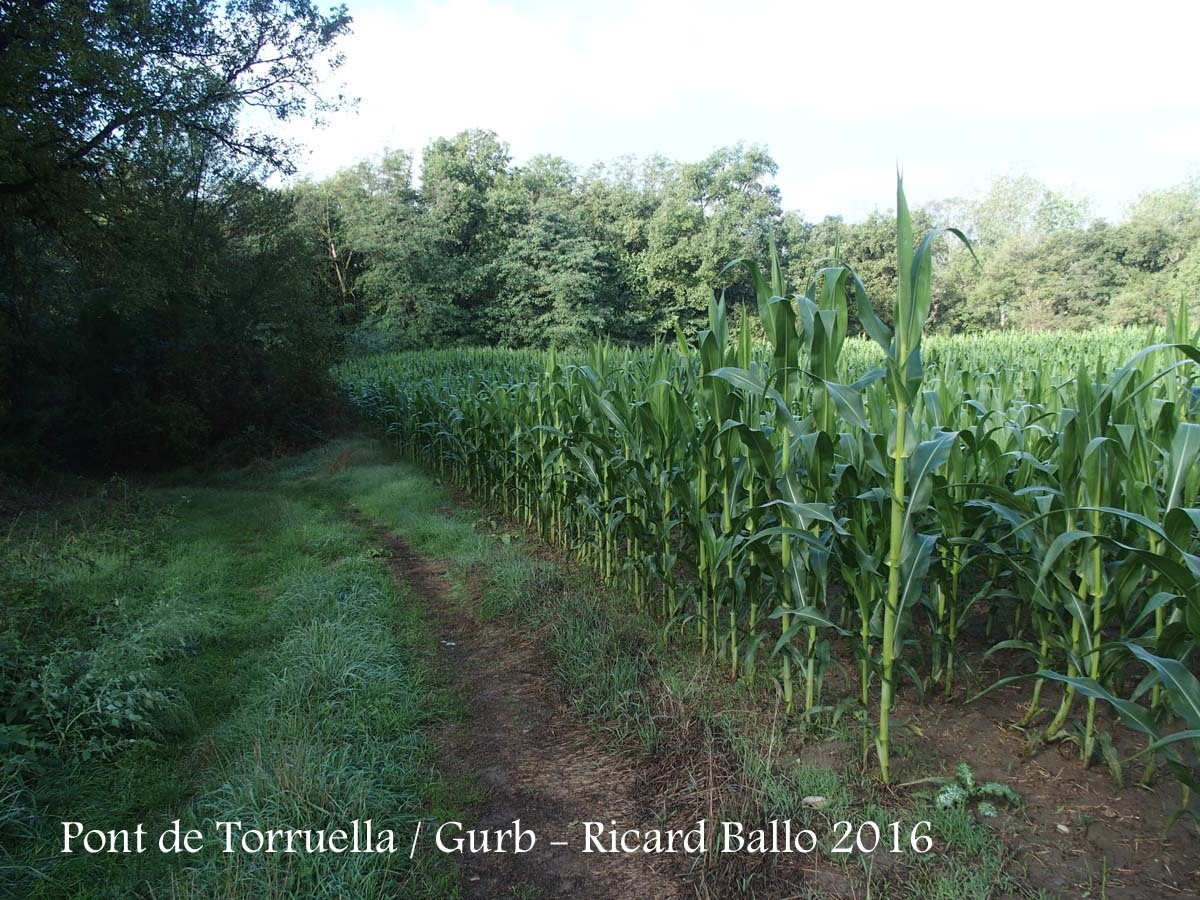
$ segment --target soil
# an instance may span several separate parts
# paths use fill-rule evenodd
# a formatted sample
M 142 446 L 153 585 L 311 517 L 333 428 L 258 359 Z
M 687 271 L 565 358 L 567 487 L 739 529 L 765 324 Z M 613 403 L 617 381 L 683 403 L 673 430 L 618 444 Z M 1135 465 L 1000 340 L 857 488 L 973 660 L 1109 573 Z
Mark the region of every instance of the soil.
M 1027 714 L 1030 683 L 1008 685 L 971 704 L 966 700 L 1007 674 L 1022 670 L 1022 662 L 1002 654 L 980 663 L 991 642 L 983 635 L 983 613 L 961 624 L 962 664 L 972 668 L 970 690 L 959 686 L 948 701 L 935 689 L 919 705 L 907 683 L 901 685 L 893 720 L 899 723 L 899 758 L 894 758 L 895 782 L 953 774 L 956 764 L 966 761 L 978 781 L 1001 781 L 1020 794 L 1024 804 L 1020 810 L 1005 809 L 987 825 L 998 830 L 1014 861 L 1009 870 L 1025 894 L 1043 891 L 1052 896 L 1104 896 L 1105 900 L 1200 899 L 1200 828 L 1185 815 L 1172 820 L 1182 803 L 1182 791 L 1161 762 L 1149 786 L 1141 786 L 1145 757 L 1123 766 L 1123 784 L 1119 785 L 1103 762 L 1081 766 L 1078 744 L 1068 743 L 1029 745 L 1030 734 L 1013 726 Z M 828 896 L 853 896 L 859 893 L 837 866 L 792 866 L 789 860 L 769 873 L 767 889 L 785 896 L 804 886 Z M 857 767 L 858 749 L 854 741 L 793 738 L 780 747 L 780 754 L 841 772 Z M 1102 702 L 1097 705 L 1097 727 L 1108 734 L 1120 760 L 1127 761 L 1145 747 L 1145 739 L 1117 722 Z M 826 696 L 844 696 L 858 691 L 845 670 L 829 672 Z M 527 532 L 521 549 L 570 566 L 570 560 Z M 1032 725 L 1044 727 L 1061 699 L 1056 685 L 1047 683 L 1042 694 L 1043 713 Z M 719 896 L 745 872 L 734 870 L 718 889 Z M 1075 718 L 1081 717 L 1087 701 L 1076 697 Z M 464 491 L 455 498 L 462 504 L 476 503 Z M 706 872 L 702 888 L 708 888 L 714 872 Z
M 968 763 L 977 782 L 998 781 L 1017 791 L 1024 803 L 1018 810 L 999 803 L 1000 815 L 987 823 L 1005 842 L 1013 861 L 1008 870 L 1027 892 L 1041 890 L 1058 897 L 1104 897 L 1113 900 L 1163 900 L 1167 898 L 1200 898 L 1200 835 L 1189 817 L 1171 818 L 1182 805 L 1181 789 L 1161 762 L 1148 788 L 1139 783 L 1144 772 L 1142 760 L 1123 765 L 1121 785 L 1102 761 L 1085 768 L 1076 742 L 1031 743 L 1030 737 L 1051 718 L 1061 696 L 1056 685 L 1046 684 L 1040 701 L 1043 712 L 1027 731 L 1013 725 L 1026 715 L 1031 687 L 1027 681 L 996 689 L 974 703 L 967 701 L 981 689 L 1024 667 L 1021 660 L 999 656 L 981 665 L 983 643 L 971 640 L 964 655 L 976 669 L 969 688 L 958 687 L 950 700 L 942 697 L 940 689 L 929 693 L 921 705 L 907 682 L 902 684 L 894 713 L 893 776 L 897 783 L 937 776 L 952 776 L 957 763 Z M 1127 729 L 1100 703 L 1097 708 L 1097 729 L 1108 734 L 1120 760 L 1128 760 L 1145 747 L 1145 739 Z M 809 762 L 822 746 L 830 751 L 817 761 L 836 770 L 854 765 L 856 747 L 837 741 L 790 748 Z M 825 686 L 833 697 L 856 688 L 840 673 Z M 1073 718 L 1082 718 L 1087 702 L 1077 697 Z M 930 785 L 917 785 L 911 790 L 931 790 Z
M 922 769 L 942 768 L 947 775 L 959 761 L 967 761 L 978 781 L 999 780 L 1016 790 L 1024 800 L 1023 809 L 1006 811 L 993 823 L 1014 855 L 1017 875 L 1029 884 L 1068 897 L 1093 895 L 1105 884 L 1104 897 L 1131 900 L 1200 897 L 1200 835 L 1186 816 L 1171 824 L 1171 817 L 1181 804 L 1180 789 L 1161 765 L 1148 789 L 1138 785 L 1143 773 L 1141 762 L 1123 767 L 1124 786 L 1118 785 L 1108 767 L 1101 762 L 1084 768 L 1077 743 L 1067 742 L 1029 747 L 1028 733 L 1013 726 L 1025 713 L 1029 700 L 1028 687 L 1011 686 L 994 692 L 975 704 L 965 705 L 962 697 L 931 702 L 923 709 L 902 709 L 926 737 L 906 736 L 905 742 L 921 745 Z M 1109 733 L 1121 759 L 1128 759 L 1144 747 L 1144 741 L 1113 720 L 1101 704 L 1097 711 L 1098 728 Z M 1050 709 L 1035 724 L 1044 725 L 1058 704 L 1058 692 L 1046 686 L 1041 705 Z M 1087 701 L 1077 701 L 1077 716 L 1082 716 Z M 1000 674 L 989 672 L 983 683 L 995 681 Z
M 548 661 L 534 639 L 501 620 L 480 627 L 469 603 L 454 599 L 443 566 L 419 555 L 401 537 L 382 535 L 395 577 L 409 584 L 426 605 L 439 638 L 445 674 L 469 705 L 467 721 L 447 727 L 440 737 L 440 768 L 451 780 L 474 779 L 485 791 L 473 829 L 512 829 L 514 820 L 537 834 L 537 844 L 529 854 L 465 853 L 461 859 L 468 897 L 493 898 L 528 896 L 591 898 L 639 897 L 666 900 L 691 896 L 683 871 L 671 868 L 671 857 L 659 854 L 583 854 L 583 821 L 616 822 L 619 828 L 654 828 L 656 823 L 642 787 L 653 777 L 634 757 L 604 748 L 604 740 L 573 719 L 552 688 Z M 550 846 L 551 841 L 568 841 L 570 846 Z

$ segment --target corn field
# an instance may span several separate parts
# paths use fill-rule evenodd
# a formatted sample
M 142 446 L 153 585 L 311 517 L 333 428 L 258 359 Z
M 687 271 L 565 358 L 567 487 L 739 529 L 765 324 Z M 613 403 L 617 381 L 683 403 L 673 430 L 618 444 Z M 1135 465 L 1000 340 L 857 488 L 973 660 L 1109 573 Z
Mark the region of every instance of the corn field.
M 898 187 L 897 296 L 882 305 L 836 255 L 800 293 L 787 290 L 776 262 L 743 261 L 757 288 L 757 321 L 734 324 L 722 298 L 714 300 L 699 338 L 632 350 L 602 343 L 574 353 L 483 350 L 426 351 L 366 357 L 343 364 L 337 374 L 359 412 L 385 429 L 407 455 L 490 502 L 570 552 L 637 605 L 746 683 L 776 683 L 789 715 L 852 714 L 861 722 L 864 757 L 873 750 L 883 782 L 892 779 L 890 720 L 897 690 L 978 700 L 978 690 L 963 692 L 963 643 L 970 629 L 1011 674 L 992 685 L 1022 684 L 1029 704 L 1020 724 L 1046 741 L 1073 740 L 1087 765 L 1116 753 L 1096 714 L 1098 701 L 1142 736 L 1137 761 L 1148 781 L 1161 763 L 1189 790 L 1199 781 L 1194 757 L 1200 742 L 1200 684 L 1194 672 L 1200 620 L 1200 350 L 1182 304 L 1163 330 L 926 338 L 934 232 L 914 241 L 902 186 Z M 851 688 L 827 697 L 824 682 L 836 663 Z M 867 335 L 847 337 L 852 308 Z

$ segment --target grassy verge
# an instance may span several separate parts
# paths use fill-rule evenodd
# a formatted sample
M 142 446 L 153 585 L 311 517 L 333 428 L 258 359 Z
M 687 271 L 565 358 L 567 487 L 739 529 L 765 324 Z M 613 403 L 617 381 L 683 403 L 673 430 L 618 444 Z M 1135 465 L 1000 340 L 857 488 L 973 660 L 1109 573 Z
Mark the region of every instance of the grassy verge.
M 248 828 L 341 828 L 360 818 L 410 834 L 417 817 L 443 818 L 457 812 L 433 769 L 429 729 L 458 710 L 431 673 L 429 642 L 419 605 L 395 584 L 366 531 L 344 515 L 353 481 L 339 477 L 343 447 L 334 446 L 270 471 L 236 473 L 196 483 L 136 490 L 114 482 L 97 498 L 22 516 L 3 543 L 0 590 L 10 601 L 0 613 L 0 740 L 4 740 L 0 825 L 0 895 L 39 897 L 304 897 L 455 896 L 459 890 L 453 865 L 438 855 L 376 854 L 223 855 L 213 820 L 240 820 Z M 59 855 L 62 819 L 84 822 L 91 829 L 129 828 L 140 822 L 155 836 L 175 819 L 210 836 L 204 850 L 194 855 Z

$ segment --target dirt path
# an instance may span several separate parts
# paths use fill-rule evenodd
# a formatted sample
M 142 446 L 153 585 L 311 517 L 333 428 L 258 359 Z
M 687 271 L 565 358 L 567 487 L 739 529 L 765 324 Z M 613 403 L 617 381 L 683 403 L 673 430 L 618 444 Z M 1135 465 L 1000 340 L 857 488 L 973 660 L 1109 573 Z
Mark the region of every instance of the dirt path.
M 442 741 L 440 765 L 448 776 L 474 776 L 486 793 L 475 828 L 511 828 L 515 819 L 538 835 L 537 847 L 529 854 L 465 854 L 463 864 L 469 897 L 492 898 L 531 896 L 521 892 L 535 886 L 543 897 L 602 898 L 639 898 L 657 900 L 695 896 L 684 886 L 682 874 L 662 855 L 583 853 L 583 821 L 614 821 L 622 828 L 654 828 L 645 804 L 639 801 L 639 786 L 645 781 L 635 762 L 603 749 L 601 740 L 571 718 L 550 685 L 547 660 L 528 637 L 501 620 L 480 628 L 470 608 L 452 598 L 443 567 L 418 555 L 402 538 L 383 534 L 395 577 L 409 584 L 426 603 L 441 642 L 446 670 L 469 705 L 469 720 L 448 730 Z M 570 841 L 569 847 L 550 846 L 551 841 Z

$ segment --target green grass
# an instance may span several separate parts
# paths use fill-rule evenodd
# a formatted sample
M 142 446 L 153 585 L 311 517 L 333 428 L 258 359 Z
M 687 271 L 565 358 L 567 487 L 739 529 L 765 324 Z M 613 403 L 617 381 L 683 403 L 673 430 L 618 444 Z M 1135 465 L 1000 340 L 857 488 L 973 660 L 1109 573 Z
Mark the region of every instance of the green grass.
M 368 529 L 352 522 L 346 509 L 361 491 L 364 504 L 389 478 L 386 463 L 323 476 L 347 450 L 365 461 L 376 449 L 364 442 L 326 447 L 269 472 L 229 473 L 195 483 L 109 496 L 55 509 L 20 523 L 4 547 L 3 586 L 15 601 L 1 616 L 0 632 L 21 649 L 20 674 L 38 682 L 38 703 L 60 703 L 77 713 L 89 703 L 114 704 L 136 718 L 111 726 L 100 716 L 86 716 L 72 726 L 32 714 L 32 728 L 47 745 L 6 782 L 22 784 L 15 815 L 0 819 L 0 882 L 14 897 L 82 897 L 455 896 L 458 875 L 441 855 L 334 855 L 251 857 L 219 854 L 219 841 L 187 861 L 157 853 L 114 857 L 58 855 L 59 820 L 72 819 L 99 829 L 143 824 L 154 835 L 176 818 L 214 838 L 213 820 L 241 819 L 248 827 L 341 827 L 360 817 L 408 834 L 418 817 L 435 818 L 461 813 L 434 771 L 430 729 L 458 712 L 455 701 L 431 673 L 429 635 L 418 602 L 393 581 Z M 43 696 L 56 660 L 71 671 L 57 682 L 61 696 Z

